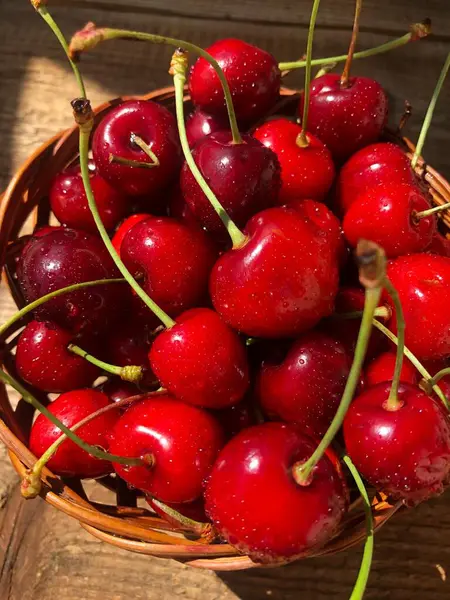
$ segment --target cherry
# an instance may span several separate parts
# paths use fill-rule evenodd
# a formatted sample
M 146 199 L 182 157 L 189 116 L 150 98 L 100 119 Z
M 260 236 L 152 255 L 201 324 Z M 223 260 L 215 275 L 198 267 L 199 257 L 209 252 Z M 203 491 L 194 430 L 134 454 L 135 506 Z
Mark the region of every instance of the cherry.
M 20 286 L 27 302 L 31 302 L 50 292 L 76 283 L 117 277 L 118 273 L 102 240 L 92 234 L 73 229 L 59 228 L 40 237 L 33 237 L 23 249 L 18 265 L 17 273 Z M 118 318 L 123 310 L 124 288 L 119 284 L 105 284 L 70 292 L 52 299 L 38 307 L 34 312 L 36 320 L 49 320 L 72 332 L 95 331 L 103 330 Z
M 120 254 L 122 243 L 125 236 L 132 227 L 136 224 L 151 217 L 151 215 L 147 213 L 138 213 L 132 215 L 128 217 L 120 224 L 115 233 L 112 239 L 112 243 L 117 252 Z
M 416 184 L 416 179 L 411 167 L 410 161 L 406 154 L 398 145 L 388 142 L 380 142 L 368 146 L 353 154 L 343 166 L 336 181 L 335 196 L 335 203 L 337 211 L 343 216 L 360 195 L 379 185 Z
M 193 158 L 208 184 L 225 210 L 238 227 L 244 226 L 250 217 L 256 213 L 275 204 L 278 196 L 280 185 L 280 168 L 276 155 L 269 149 L 249 135 L 242 135 L 242 143 L 235 144 L 230 131 L 219 131 L 199 140 L 192 151 Z M 210 232 L 226 234 L 224 225 L 195 179 L 186 161 L 182 169 L 180 182 L 183 196 L 197 220 Z
M 174 117 L 165 107 L 152 101 L 130 100 L 120 104 L 107 113 L 95 131 L 92 141 L 92 150 L 94 161 L 97 166 L 99 174 L 112 184 L 116 189 L 128 195 L 143 195 L 156 194 L 176 178 L 180 162 L 180 148 L 177 129 Z M 158 162 L 152 166 L 130 166 L 122 161 L 133 161 L 152 165 L 155 161 L 138 144 L 138 137 L 152 150 Z
M 175 503 L 190 502 L 200 497 L 202 493 L 204 480 L 208 476 L 217 455 L 223 444 L 223 432 L 214 417 L 205 411 L 177 400 L 167 394 L 147 398 L 135 403 L 122 415 L 113 428 L 109 448 L 115 455 L 142 457 L 151 464 L 140 466 L 126 466 L 113 464 L 117 474 L 129 484 L 150 494 L 163 502 Z
M 318 438 L 322 437 L 328 428 L 337 410 L 345 387 L 351 364 L 351 360 L 342 344 L 326 334 L 316 331 L 312 331 L 304 334 L 294 342 L 284 360 L 276 363 L 264 362 L 257 379 L 256 395 L 264 411 L 269 417 L 300 424 L 303 430 Z
M 108 396 L 109 399 L 113 402 L 119 402 L 127 398 L 137 395 L 141 393 L 138 387 L 131 383 L 124 381 L 118 377 L 112 377 L 100 386 L 101 391 Z
M 355 247 L 359 239 L 369 239 L 382 246 L 387 256 L 393 258 L 401 255 L 423 251 L 429 246 L 436 231 L 436 219 L 434 215 L 416 219 L 415 214 L 430 208 L 429 202 L 416 186 L 402 183 L 398 184 L 390 184 L 376 186 L 361 195 L 352 203 L 344 218 L 343 227 L 345 236 L 351 246 Z
M 228 324 L 250 336 L 275 338 L 292 337 L 312 327 L 322 318 L 331 314 L 337 289 L 338 268 L 335 253 L 324 238 L 317 237 L 317 228 L 294 209 L 283 207 L 275 207 L 258 213 L 248 223 L 246 229 L 248 240 L 243 246 L 224 253 L 216 263 L 211 273 L 210 284 L 210 293 L 215 308 Z
M 447 312 L 450 301 L 450 258 L 422 253 L 397 258 L 389 263 L 387 272 L 388 276 L 399 295 L 403 308 L 406 327 L 405 334 L 405 344 L 419 360 L 431 360 L 444 358 L 450 355 L 450 323 Z M 396 330 L 395 313 L 388 326 L 395 334 Z M 387 303 L 392 301 L 386 298 Z
M 189 145 L 191 148 L 201 139 L 215 132 L 226 129 L 228 124 L 227 119 L 219 116 L 214 116 L 197 108 L 188 117 L 186 121 L 186 132 Z
M 97 228 L 89 208 L 81 176 L 80 165 L 75 165 L 64 170 L 55 177 L 50 187 L 49 196 L 51 209 L 58 220 L 64 225 L 97 234 Z M 112 230 L 128 211 L 128 199 L 98 174 L 94 164 L 91 160 L 89 164 L 90 181 L 101 219 L 107 230 Z
M 228 327 L 215 312 L 209 309 L 196 308 L 185 312 L 177 318 L 176 324 L 171 328 L 165 330 L 156 337 L 150 350 L 149 357 L 152 368 L 164 388 L 179 399 L 194 405 L 211 408 L 222 408 L 238 403 L 244 395 L 249 385 L 248 365 L 245 350 L 237 334 Z
M 274 563 L 296 558 L 312 548 L 321 547 L 335 532 L 347 508 L 347 491 L 345 481 L 336 458 L 330 451 L 320 460 L 308 485 L 299 485 L 295 479 L 295 466 L 309 457 L 315 449 L 315 443 L 292 425 L 277 423 L 267 423 L 244 430 L 228 443 L 219 455 L 208 481 L 205 494 L 206 511 L 220 535 L 241 552 L 248 554 L 255 562 Z M 269 504 L 262 502 L 263 498 L 270 499 Z
M 401 406 L 396 410 L 388 410 L 384 407 L 392 383 L 384 382 L 369 389 L 353 401 L 344 420 L 344 435 L 347 452 L 358 470 L 372 485 L 397 499 L 403 499 L 411 506 L 441 493 L 449 482 L 450 466 L 450 428 L 448 418 L 439 403 L 416 387 L 406 383 L 400 383 L 398 396 Z
M 72 441 L 66 439 L 47 463 L 48 468 L 60 475 L 83 478 L 91 478 L 103 476 L 113 471 L 111 463 L 91 456 Z M 109 405 L 110 401 L 106 395 L 98 390 L 88 389 L 82 389 L 64 393 L 49 405 L 49 409 L 63 424 L 70 428 L 91 414 Z M 86 442 L 92 445 L 103 447 L 107 445 L 108 434 L 115 424 L 119 416 L 119 409 L 112 409 L 100 415 L 77 430 L 77 434 Z M 29 446 L 32 453 L 39 457 L 44 453 L 46 449 L 62 435 L 60 429 L 50 422 L 42 413 L 37 418 L 32 427 L 30 435 Z
M 69 343 L 73 342 L 73 336 L 68 332 L 55 324 L 35 321 L 30 321 L 22 332 L 19 338 L 16 350 L 15 361 L 18 374 L 24 380 L 38 389 L 50 393 L 60 393 L 91 385 L 100 373 L 99 369 L 82 358 L 68 351 L 67 347 Z
M 431 240 L 431 244 L 427 247 L 426 252 L 430 254 L 434 254 L 442 256 L 449 257 L 450 259 L 450 239 L 446 238 L 440 232 L 436 232 Z
M 182 193 L 179 186 L 175 186 L 171 191 L 168 202 L 167 211 L 169 216 L 184 222 L 191 227 L 201 228 L 201 224 L 196 218 L 183 197 Z
M 205 232 L 168 217 L 151 217 L 134 225 L 124 237 L 121 248 L 121 257 L 125 265 L 136 276 L 140 274 L 144 276 L 141 286 L 161 308 L 171 316 L 176 316 L 186 309 L 194 306 L 203 300 L 206 295 L 208 278 L 216 257 L 216 253 Z
M 281 79 L 281 74 L 276 60 L 272 55 L 257 47 L 238 39 L 229 38 L 217 41 L 205 50 L 216 60 L 223 71 L 229 85 L 236 114 L 238 120 L 247 124 L 255 122 L 265 115 L 272 107 L 278 99 Z M 224 94 L 218 77 L 211 64 L 203 58 L 199 58 L 190 70 L 189 87 L 192 100 L 197 107 L 210 114 L 226 117 L 226 108 Z
M 308 123 L 308 131 L 318 137 L 327 147 L 337 162 L 342 162 L 361 148 L 377 141 L 387 121 L 388 101 L 386 94 L 380 84 L 374 80 L 363 77 L 350 77 L 347 88 L 341 85 L 341 75 L 329 73 L 314 79 L 311 83 Z M 300 103 L 299 115 L 303 113 L 303 96 Z
M 367 387 L 371 387 L 383 382 L 392 381 L 394 373 L 394 369 L 396 360 L 396 352 L 391 350 L 383 353 L 373 359 L 367 366 L 365 370 L 365 380 Z M 403 359 L 400 381 L 411 384 L 418 384 L 420 378 L 420 374 L 411 362 L 405 356 Z
M 320 201 L 324 200 L 333 182 L 335 170 L 332 158 L 330 153 L 323 143 L 308 131 L 307 138 L 309 145 L 305 147 L 299 146 L 299 139 L 302 129 L 299 125 L 285 118 L 280 118 L 266 122 L 254 131 L 253 136 L 276 154 L 281 166 L 281 188 L 278 199 L 278 204 L 289 204 L 293 201 L 304 199 L 310 199 Z

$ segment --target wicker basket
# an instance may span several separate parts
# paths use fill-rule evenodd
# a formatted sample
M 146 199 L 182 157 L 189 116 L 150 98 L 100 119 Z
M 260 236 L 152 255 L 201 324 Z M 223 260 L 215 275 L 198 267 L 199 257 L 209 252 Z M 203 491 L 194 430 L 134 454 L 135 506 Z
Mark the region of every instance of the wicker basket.
M 233 547 L 219 541 L 212 542 L 185 536 L 149 510 L 136 506 L 136 494 L 128 492 L 119 480 L 112 476 L 98 480 L 95 485 L 103 485 L 115 492 L 116 501 L 115 505 L 97 504 L 89 501 L 83 488 L 84 482 L 63 480 L 46 469 L 43 473 L 43 486 L 41 496 L 50 504 L 79 521 L 82 527 L 101 540 L 118 547 L 143 554 L 176 559 L 195 567 L 220 571 L 246 569 L 260 566 L 246 556 L 239 555 Z M 56 135 L 41 146 L 20 168 L 3 195 L 1 211 L 0 258 L 4 277 L 17 306 L 24 306 L 24 301 L 15 279 L 15 261 L 19 248 L 17 241 L 25 221 L 32 214 L 36 228 L 48 223 L 50 215 L 47 194 L 49 184 L 55 174 L 76 158 L 78 151 L 78 130 L 74 128 Z M 32 466 L 36 459 L 26 445 L 33 417 L 33 408 L 21 399 L 14 411 L 4 387 L 0 385 L 0 439 L 8 446 L 10 459 L 19 476 L 23 477 L 26 469 Z M 352 504 L 338 534 L 324 547 L 304 555 L 309 557 L 336 553 L 361 542 L 366 534 L 363 510 L 360 501 Z M 438 174 L 420 159 L 416 171 L 418 176 L 427 186 L 436 205 L 450 201 L 450 185 Z M 14 331 L 9 330 L 7 339 L 0 339 L 0 361 L 12 375 L 16 376 L 12 351 L 17 341 L 17 332 L 25 323 L 15 323 Z M 400 503 L 390 504 L 384 494 L 376 494 L 373 501 L 375 530 L 379 528 L 400 509 Z M 174 92 L 172 87 L 150 93 L 145 98 L 155 100 L 174 111 Z M 276 108 L 288 112 L 297 101 L 296 92 L 283 88 L 280 103 Z M 95 110 L 96 123 L 114 106 L 124 98 L 103 104 Z M 43 393 L 32 389 L 33 393 L 44 402 L 49 401 Z M 405 152 L 413 150 L 412 144 L 405 139 Z M 443 218 L 450 227 L 450 217 L 446 213 Z

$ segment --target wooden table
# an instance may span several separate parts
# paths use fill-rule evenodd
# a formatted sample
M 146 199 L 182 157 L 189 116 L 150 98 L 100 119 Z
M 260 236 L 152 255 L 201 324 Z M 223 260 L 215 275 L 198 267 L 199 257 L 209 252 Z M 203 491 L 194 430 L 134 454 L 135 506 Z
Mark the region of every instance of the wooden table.
M 92 539 L 78 524 L 37 500 L 24 502 L 18 493 L 17 480 L 1 448 L 0 453 L 0 600 L 48 600 L 58 597 L 81 600 L 169 599 L 178 598 L 210 600 L 251 599 L 295 599 L 315 600 L 348 598 L 360 562 L 361 548 L 333 558 L 310 560 L 276 570 L 265 569 L 221 575 L 191 569 L 177 563 L 126 553 Z M 242 37 L 273 52 L 279 60 L 292 60 L 304 53 L 311 1 L 302 0 L 231 0 L 216 2 L 209 0 L 60 0 L 53 12 L 68 36 L 90 19 L 98 24 L 145 30 L 181 37 L 205 46 L 218 38 L 228 36 Z M 27 155 L 54 132 L 72 123 L 69 101 L 77 95 L 74 79 L 53 36 L 25 0 L 0 0 L 2 19 L 0 23 L 0 190 Z M 409 24 L 430 16 L 434 22 L 434 37 L 417 44 L 410 44 L 392 53 L 355 63 L 353 71 L 375 77 L 389 90 L 392 100 L 391 122 L 397 123 L 405 98 L 412 103 L 414 111 L 407 133 L 415 140 L 428 102 L 449 46 L 450 12 L 447 0 L 365 0 L 361 25 L 360 48 L 374 46 L 407 32 Z M 450 570 L 450 494 L 400 516 L 377 535 L 375 559 L 367 598 L 404 600 L 449 598 L 450 590 L 437 571 L 437 563 Z M 165 47 L 121 42 L 103 46 L 83 60 L 82 66 L 92 104 L 122 94 L 134 94 L 171 84 L 167 72 L 171 52 Z M 314 56 L 326 56 L 346 52 L 351 25 L 354 0 L 323 0 L 314 47 Z M 426 159 L 449 177 L 450 84 L 442 95 L 425 150 Z M 1 322 L 14 310 L 4 290 L 0 295 Z M 288 84 L 302 86 L 301 72 L 291 75 Z

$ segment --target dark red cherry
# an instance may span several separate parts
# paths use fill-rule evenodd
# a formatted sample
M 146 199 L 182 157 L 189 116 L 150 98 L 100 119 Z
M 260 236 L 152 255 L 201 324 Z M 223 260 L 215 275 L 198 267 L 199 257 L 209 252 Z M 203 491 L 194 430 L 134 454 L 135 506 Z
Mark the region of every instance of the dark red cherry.
M 344 391 L 351 365 L 351 359 L 341 343 L 321 332 L 312 331 L 304 334 L 294 342 L 284 360 L 278 363 L 264 362 L 257 379 L 256 396 L 266 414 L 271 418 L 299 424 L 302 430 L 319 439 L 324 435 L 334 417 Z
M 186 131 L 189 145 L 192 149 L 199 140 L 215 132 L 226 129 L 229 125 L 225 116 L 214 116 L 197 108 L 197 109 L 190 113 L 190 114 L 186 120 Z
M 314 326 L 320 319 L 331 314 L 337 289 L 338 278 L 337 259 L 335 251 L 325 237 L 317 237 L 317 228 L 294 209 L 283 207 L 275 207 L 257 214 L 249 222 L 245 230 L 249 240 L 240 248 L 230 250 L 222 255 L 216 263 L 210 277 L 210 293 L 215 308 L 231 327 L 250 336 L 276 338 L 293 337 Z
M 185 312 L 177 318 L 177 323 L 171 328 L 165 330 L 156 337 L 151 347 L 149 357 L 151 366 L 162 386 L 179 399 L 190 404 L 210 408 L 222 408 L 238 403 L 243 397 L 249 385 L 249 379 L 247 359 L 244 347 L 237 334 L 229 328 L 215 312 L 209 309 L 197 308 Z
M 151 217 L 152 215 L 145 213 L 138 213 L 132 215 L 127 218 L 120 224 L 115 233 L 112 239 L 112 243 L 117 252 L 120 254 L 122 243 L 125 236 L 132 227 L 136 224 Z
M 396 144 L 388 142 L 380 142 L 368 146 L 358 151 L 343 165 L 336 182 L 335 199 L 335 206 L 340 215 L 344 215 L 353 203 L 361 194 L 366 192 L 378 185 L 402 184 L 402 183 L 414 185 L 417 181 L 411 167 L 411 163 L 404 150 Z
M 196 144 L 192 154 L 197 165 L 207 182 L 230 217 L 238 227 L 243 227 L 254 214 L 275 204 L 277 199 L 280 187 L 280 169 L 276 154 L 249 135 L 242 135 L 243 143 L 235 144 L 229 131 L 220 131 L 202 139 Z M 194 178 L 188 165 L 184 163 L 181 174 L 180 184 L 183 196 L 197 220 L 210 232 L 225 234 L 224 226 L 207 198 Z
M 383 382 L 392 381 L 394 373 L 396 358 L 396 353 L 393 349 L 381 354 L 373 359 L 367 366 L 365 370 L 365 380 L 367 387 L 371 387 Z M 405 356 L 403 359 L 400 381 L 411 384 L 418 384 L 420 378 L 420 374 L 411 362 Z
M 390 382 L 384 382 L 369 389 L 353 401 L 344 420 L 344 435 L 347 452 L 359 471 L 372 485 L 397 499 L 405 500 L 410 505 L 416 504 L 442 492 L 449 482 L 450 466 L 450 429 L 448 416 L 437 401 L 428 396 L 417 387 L 404 383 L 400 384 L 398 398 L 403 405 L 397 410 L 386 410 L 385 405 L 391 386 Z
M 446 238 L 440 232 L 436 232 L 431 240 L 431 244 L 427 247 L 426 252 L 429 254 L 434 254 L 442 256 L 449 257 L 450 259 L 450 239 Z
M 280 118 L 266 122 L 254 131 L 253 136 L 277 155 L 281 168 L 281 188 L 278 199 L 278 204 L 288 204 L 292 201 L 304 199 L 310 199 L 320 201 L 324 200 L 333 182 L 335 170 L 331 154 L 321 141 L 308 132 L 309 145 L 305 148 L 298 146 L 298 139 L 303 129 L 297 124 L 285 118 Z
M 206 511 L 220 535 L 241 552 L 248 554 L 256 562 L 275 563 L 301 556 L 304 552 L 321 546 L 331 538 L 337 529 L 347 508 L 347 489 L 338 461 L 331 452 L 320 460 L 314 471 L 311 483 L 305 486 L 297 484 L 293 476 L 294 464 L 309 458 L 317 445 L 291 424 L 267 423 L 244 430 L 228 443 L 219 455 L 207 484 L 205 495 Z M 261 500 L 270 497 L 270 507 Z
M 133 404 L 118 420 L 112 432 L 109 450 L 118 456 L 145 457 L 148 461 L 151 454 L 153 458 L 153 464 L 128 467 L 114 463 L 115 471 L 129 484 L 155 497 L 163 502 L 176 503 L 191 502 L 201 496 L 205 479 L 209 473 L 223 444 L 223 433 L 216 419 L 205 411 L 177 400 L 167 394 L 154 397 L 150 397 Z
M 168 217 L 150 218 L 134 225 L 124 237 L 121 248 L 121 259 L 134 275 L 143 275 L 141 286 L 161 308 L 172 316 L 176 316 L 186 309 L 194 306 L 203 300 L 206 295 L 209 275 L 216 258 L 216 253 L 205 232 Z
M 118 190 L 128 195 L 146 195 L 155 194 L 172 182 L 177 176 L 181 155 L 178 133 L 174 117 L 165 107 L 152 101 L 130 100 L 120 104 L 107 113 L 95 131 L 92 141 L 92 154 L 100 175 L 108 181 Z M 137 144 L 133 139 L 133 135 L 141 138 L 151 149 L 158 160 L 158 164 L 151 167 L 130 166 L 111 160 L 111 157 L 152 164 L 152 160 Z
M 429 246 L 436 231 L 436 215 L 416 219 L 415 214 L 430 208 L 430 203 L 417 187 L 409 184 L 389 184 L 377 186 L 360 195 L 352 204 L 344 217 L 343 224 L 344 235 L 351 246 L 355 247 L 360 239 L 369 239 L 379 244 L 390 258 L 412 253 L 423 251 Z
M 113 471 L 111 463 L 91 456 L 72 441 L 66 439 L 47 463 L 48 468 L 57 474 L 71 477 L 88 478 L 100 477 Z M 88 389 L 82 389 L 64 393 L 49 405 L 49 409 L 63 424 L 70 428 L 91 414 L 107 406 L 111 403 L 107 396 L 98 390 Z M 76 434 L 89 444 L 103 448 L 107 446 L 108 434 L 114 426 L 119 416 L 119 409 L 112 409 L 96 417 L 90 422 L 80 427 Z M 31 429 L 29 445 L 31 452 L 39 457 L 44 453 L 46 449 L 62 435 L 60 429 L 54 425 L 43 415 L 39 415 Z
M 379 83 L 372 79 L 361 77 L 350 77 L 348 87 L 341 86 L 341 75 L 328 73 L 311 81 L 310 100 L 308 118 L 308 131 L 318 137 L 328 148 L 336 161 L 342 162 L 361 148 L 377 141 L 386 124 L 388 111 L 388 100 L 385 92 Z M 301 116 L 303 110 L 303 95 L 298 109 Z
M 49 195 L 51 209 L 59 222 L 69 227 L 76 228 L 93 233 L 97 233 L 97 229 L 89 207 L 83 184 L 79 165 L 75 165 L 59 173 L 52 182 Z M 91 186 L 102 222 L 107 230 L 112 230 L 128 211 L 128 198 L 118 191 L 99 175 L 94 163 L 90 160 L 89 169 Z
M 66 392 L 78 388 L 90 386 L 95 379 L 100 375 L 99 369 L 84 359 L 67 350 L 68 344 L 74 341 L 73 335 L 55 324 L 35 321 L 30 321 L 22 332 L 19 338 L 16 350 L 15 361 L 18 374 L 26 382 L 43 391 L 50 393 L 57 393 Z
M 217 41 L 206 49 L 219 64 L 229 85 L 237 119 L 245 123 L 254 123 L 266 114 L 276 102 L 279 96 L 281 76 L 276 59 L 272 55 L 261 49 L 238 39 L 229 38 Z M 197 107 L 210 114 L 226 117 L 226 107 L 223 91 L 218 77 L 212 66 L 203 58 L 198 58 L 191 70 L 189 80 L 189 87 L 192 100 Z
M 246 398 L 237 404 L 218 410 L 214 411 L 213 414 L 218 420 L 224 431 L 227 439 L 231 439 L 241 431 L 257 423 L 255 409 L 248 398 Z
M 131 383 L 121 380 L 120 377 L 110 377 L 106 382 L 101 385 L 101 391 L 108 396 L 109 399 L 113 402 L 118 402 L 130 397 L 135 396 L 141 394 L 141 392 L 137 386 Z
M 92 234 L 72 229 L 58 229 L 41 237 L 33 238 L 28 242 L 21 255 L 17 272 L 19 284 L 27 302 L 31 302 L 50 292 L 73 284 L 95 280 L 119 277 L 118 272 L 102 240 Z M 72 332 L 78 333 L 83 331 L 104 330 L 123 313 L 124 289 L 122 283 L 101 285 L 82 289 L 53 298 L 36 309 L 34 313 L 37 320 L 48 320 L 56 323 Z
M 406 324 L 405 337 L 405 345 L 421 360 L 431 360 L 443 358 L 450 356 L 450 321 L 447 310 L 450 303 L 450 258 L 422 253 L 399 257 L 388 264 L 388 276 L 398 293 L 402 304 Z M 396 332 L 395 310 L 389 324 L 389 328 Z M 386 301 L 391 304 L 391 300 L 386 296 Z
M 170 192 L 167 208 L 167 212 L 170 217 L 183 221 L 189 226 L 194 227 L 201 228 L 201 225 L 194 215 L 189 206 L 183 197 L 182 192 L 177 184 Z

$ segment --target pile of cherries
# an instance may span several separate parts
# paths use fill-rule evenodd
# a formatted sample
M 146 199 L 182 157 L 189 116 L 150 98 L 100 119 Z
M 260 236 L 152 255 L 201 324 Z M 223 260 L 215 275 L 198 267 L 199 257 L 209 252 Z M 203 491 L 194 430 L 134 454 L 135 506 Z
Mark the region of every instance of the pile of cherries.
M 218 536 L 259 562 L 274 563 L 291 560 L 323 545 L 341 530 L 349 502 L 349 477 L 340 463 L 343 447 L 368 484 L 411 506 L 443 491 L 450 474 L 450 426 L 447 412 L 431 390 L 419 387 L 421 377 L 411 362 L 404 360 L 396 408 L 386 405 L 394 372 L 395 346 L 379 331 L 372 332 L 363 373 L 338 438 L 316 464 L 307 482 L 298 475 L 335 417 L 350 372 L 365 298 L 351 254 L 361 237 L 378 243 L 388 255 L 387 273 L 403 304 L 407 347 L 432 375 L 447 366 L 450 353 L 450 243 L 442 234 L 427 191 L 415 175 L 403 147 L 383 138 L 389 102 L 381 85 L 369 78 L 323 74 L 311 83 L 307 132 L 299 123 L 305 97 L 284 102 L 280 94 L 281 73 L 276 60 L 269 53 L 238 39 L 224 39 L 208 48 L 228 82 L 241 135 L 237 142 L 230 130 L 223 90 L 216 72 L 206 58 L 199 58 L 190 71 L 189 88 L 194 109 L 186 118 L 187 137 L 197 168 L 240 233 L 232 239 L 183 157 L 176 120 L 166 107 L 154 101 L 128 100 L 111 109 L 96 128 L 91 139 L 90 181 L 101 218 L 123 263 L 167 318 L 163 324 L 126 283 L 116 282 L 77 289 L 54 298 L 38 307 L 20 335 L 14 360 L 18 378 L 38 391 L 59 395 L 48 407 L 68 428 L 110 404 L 139 395 L 139 399 L 104 412 L 76 432 L 85 441 L 118 456 L 142 459 L 140 464 L 124 465 L 95 458 L 67 439 L 47 463 L 58 475 L 94 479 L 112 473 L 145 495 L 153 509 L 167 514 L 167 507 L 201 522 L 211 522 Z M 28 303 L 65 286 L 121 276 L 97 231 L 87 200 L 79 165 L 75 162 L 56 176 L 49 190 L 50 205 L 61 226 L 41 228 L 25 240 L 17 265 L 17 280 Z M 33 423 L 28 447 L 38 458 L 62 433 L 42 414 Z M 123 381 L 118 375 L 105 378 L 92 356 L 113 366 L 140 366 L 138 382 Z M 388 293 L 382 297 L 385 326 L 397 334 L 396 310 Z M 299 102 L 297 115 L 283 107 Z M 86 358 L 72 351 L 74 345 L 89 353 Z M 441 379 L 442 390 L 450 392 L 450 380 Z

